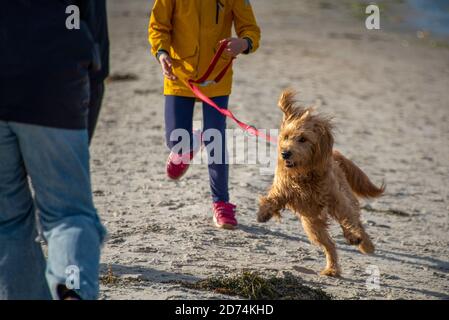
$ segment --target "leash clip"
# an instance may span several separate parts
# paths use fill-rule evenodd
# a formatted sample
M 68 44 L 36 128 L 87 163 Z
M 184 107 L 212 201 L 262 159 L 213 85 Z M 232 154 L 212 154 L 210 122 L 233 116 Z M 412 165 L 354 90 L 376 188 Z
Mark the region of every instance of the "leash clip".
M 212 84 L 216 84 L 216 81 L 214 80 L 207 80 L 199 84 L 199 86 L 204 87 L 205 87 Z

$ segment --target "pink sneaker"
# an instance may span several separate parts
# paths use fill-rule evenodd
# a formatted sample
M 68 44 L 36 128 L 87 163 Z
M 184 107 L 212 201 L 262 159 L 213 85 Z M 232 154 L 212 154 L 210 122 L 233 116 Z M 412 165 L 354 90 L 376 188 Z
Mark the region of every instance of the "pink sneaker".
M 187 171 L 190 165 L 191 160 L 193 159 L 197 152 L 201 149 L 202 145 L 201 143 L 202 139 L 202 132 L 198 130 L 193 132 L 194 144 L 194 150 L 189 153 L 185 154 L 179 154 L 171 152 L 167 160 L 166 167 L 167 176 L 171 179 L 176 180 L 180 179 Z
M 181 178 L 187 171 L 189 167 L 190 163 L 190 162 L 193 158 L 193 152 L 192 152 L 188 154 L 181 155 L 171 152 L 167 160 L 166 169 L 167 175 L 170 179 L 177 180 Z
M 231 230 L 236 228 L 238 224 L 235 217 L 236 213 L 236 206 L 232 204 L 227 202 L 220 201 L 213 204 L 214 213 L 213 220 L 215 225 L 219 228 L 227 229 Z

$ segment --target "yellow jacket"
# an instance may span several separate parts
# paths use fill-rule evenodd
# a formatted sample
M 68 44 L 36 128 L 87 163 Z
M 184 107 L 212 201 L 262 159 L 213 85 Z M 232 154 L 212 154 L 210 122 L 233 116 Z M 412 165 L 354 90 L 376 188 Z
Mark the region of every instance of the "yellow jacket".
M 149 24 L 149 38 L 152 48 L 152 54 L 156 56 L 159 50 L 164 50 L 169 53 L 173 61 L 173 71 L 179 80 L 173 81 L 164 78 L 164 95 L 194 96 L 186 86 L 184 81 L 188 79 L 197 79 L 204 74 L 219 45 L 220 40 L 231 37 L 233 22 L 238 38 L 249 38 L 252 42 L 251 53 L 258 49 L 260 38 L 260 30 L 258 26 L 249 0 L 155 0 Z M 213 84 L 201 89 L 208 97 L 230 95 L 232 84 L 232 69 L 230 68 L 226 74 L 218 84 Z M 228 60 L 223 57 L 210 77 L 212 80 L 221 71 Z

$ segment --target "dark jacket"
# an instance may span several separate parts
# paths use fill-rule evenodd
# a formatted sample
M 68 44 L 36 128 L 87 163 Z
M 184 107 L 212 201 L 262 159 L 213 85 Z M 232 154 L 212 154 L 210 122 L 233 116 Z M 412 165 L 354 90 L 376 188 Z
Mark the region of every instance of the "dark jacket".
M 94 71 L 90 73 L 90 78 L 98 82 L 104 81 L 109 74 L 109 47 L 108 26 L 107 19 L 106 0 L 93 0 L 91 9 L 87 12 L 93 13 L 87 18 L 89 22 L 90 29 L 98 50 L 101 66 L 100 70 Z
M 98 22 L 94 3 L 100 0 L 8 0 L 1 3 L 0 18 L 0 120 L 11 121 L 68 129 L 85 129 L 87 122 L 87 108 L 89 101 L 89 74 L 101 74 L 101 63 L 99 47 L 96 43 L 94 35 L 99 39 L 98 26 L 106 22 L 106 13 L 102 15 L 104 22 Z M 65 9 L 72 4 L 79 5 L 82 19 L 79 31 L 75 29 L 69 30 L 66 26 L 66 20 L 69 16 Z

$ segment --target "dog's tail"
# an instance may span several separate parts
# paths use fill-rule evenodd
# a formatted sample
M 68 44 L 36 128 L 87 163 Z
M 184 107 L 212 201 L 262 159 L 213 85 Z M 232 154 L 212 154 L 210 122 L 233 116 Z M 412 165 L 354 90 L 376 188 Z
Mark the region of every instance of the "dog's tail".
M 351 188 L 356 195 L 363 198 L 374 198 L 379 197 L 384 193 L 386 186 L 383 182 L 380 188 L 373 184 L 370 180 L 368 176 L 355 164 L 350 160 L 345 157 L 338 151 L 334 150 L 333 153 L 333 159 L 338 163 L 340 167 L 343 171 Z

